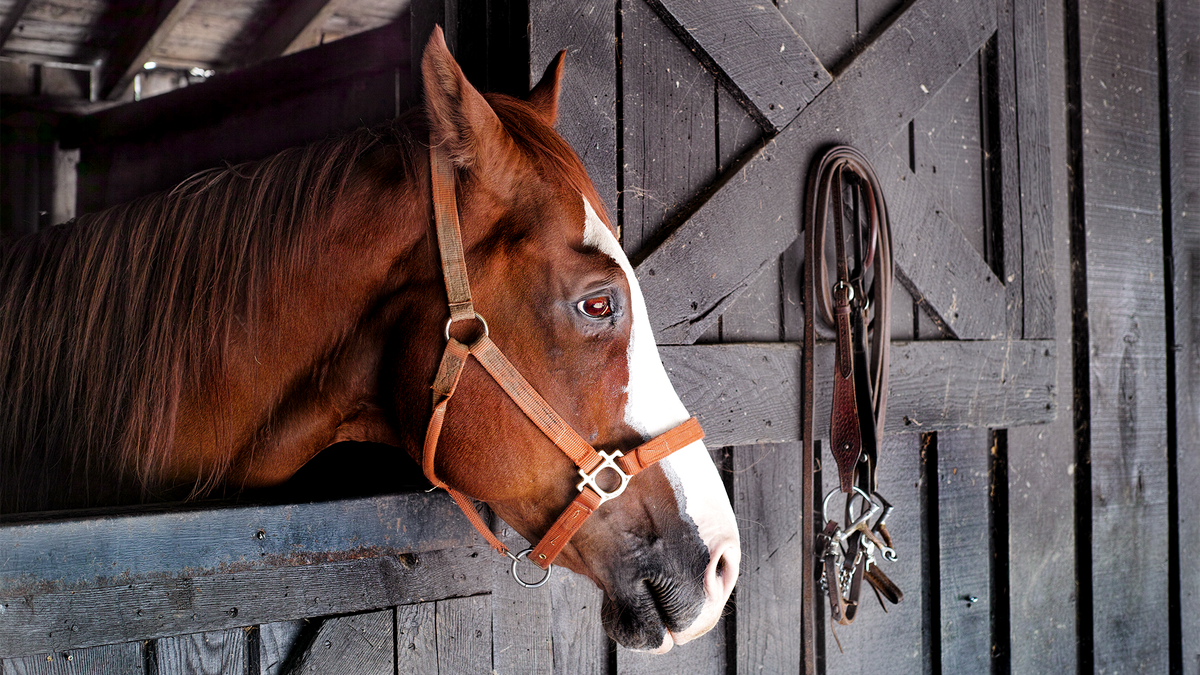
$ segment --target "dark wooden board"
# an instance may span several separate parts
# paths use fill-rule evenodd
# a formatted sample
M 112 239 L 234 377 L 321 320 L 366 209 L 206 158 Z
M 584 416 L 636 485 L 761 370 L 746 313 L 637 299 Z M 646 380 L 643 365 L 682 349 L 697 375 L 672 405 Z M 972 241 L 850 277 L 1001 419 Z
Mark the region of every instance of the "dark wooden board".
M 1200 433 L 1200 209 L 1196 199 L 1200 192 L 1200 38 L 1200 7 L 1194 2 L 1170 0 L 1165 5 L 1165 36 L 1167 55 L 1167 92 L 1170 116 L 1170 157 L 1171 175 L 1169 216 L 1171 220 L 1173 277 L 1173 337 L 1174 393 L 1175 426 L 1176 488 L 1178 498 L 1177 535 L 1180 577 L 1179 588 L 1181 626 L 1179 640 L 1184 671 L 1188 675 L 1200 674 L 1200 573 L 1188 562 L 1200 555 L 1200 495 L 1192 487 L 1195 477 L 1200 475 L 1200 453 L 1195 452 Z
M 396 664 L 398 672 L 408 675 L 438 675 L 436 607 L 435 601 L 416 604 L 402 605 L 395 608 Z
M 365 613 L 333 617 L 324 620 L 303 653 L 288 673 L 298 675 L 324 675 L 328 673 L 353 673 L 357 675 L 391 675 L 396 670 L 394 636 L 396 620 L 392 609 Z
M 134 675 L 145 673 L 145 662 L 142 643 L 124 643 L 126 644 L 107 645 L 47 654 L 39 654 L 18 658 L 0 660 L 0 672 L 4 675 L 99 675 L 105 673 L 116 673 Z
M 1062 396 L 1058 418 L 1045 426 L 1009 428 L 1007 433 L 1009 577 L 1009 659 L 1012 673 L 1042 672 L 1077 673 L 1078 603 L 1076 560 L 1075 482 L 1077 475 L 1073 411 L 1074 397 Z M 1048 119 L 1052 126 L 1048 192 L 1052 197 L 1053 217 L 1046 220 L 1056 245 L 1052 255 L 1055 265 L 1053 296 L 1070 299 L 1071 275 L 1065 198 L 1067 191 L 1065 118 L 1058 114 Z M 1065 301 L 1054 305 L 1055 327 L 1059 347 L 1058 380 L 1065 393 L 1072 381 L 1071 302 Z M 1048 51 L 1049 110 L 1064 110 L 1065 72 L 1061 48 Z M 1051 45 L 1063 45 L 1063 16 L 1061 0 L 1044 5 L 1047 38 Z
M 154 648 L 156 671 L 159 675 L 221 675 L 244 672 L 246 667 L 246 631 L 240 627 L 226 630 L 170 636 L 157 640 Z
M 798 442 L 735 447 L 733 457 L 733 501 L 741 535 L 742 558 L 736 594 L 737 673 L 774 673 L 797 672 L 801 669 L 800 620 L 801 556 L 809 552 L 801 551 L 800 508 L 807 501 L 802 497 L 800 465 L 802 447 Z
M 611 642 L 604 631 L 601 621 L 602 592 L 590 579 L 560 570 L 556 572 L 548 584 L 553 612 L 552 630 L 553 672 L 557 675 L 600 675 L 608 673 L 607 665 Z
M 301 566 L 173 578 L 169 576 L 97 588 L 0 597 L 0 605 L 5 606 L 0 632 L 0 656 L 12 656 L 223 629 L 291 619 L 372 610 L 407 603 L 488 592 L 493 584 L 490 567 L 478 558 L 486 549 L 461 548 L 423 553 L 341 560 Z
M 664 21 L 745 108 L 762 125 L 774 131 L 784 128 L 832 79 L 805 42 L 792 28 L 774 5 L 746 0 L 727 0 L 721 3 L 701 2 L 697 0 L 647 0 Z
M 770 260 L 774 260 L 799 234 L 801 183 L 816 152 L 830 144 L 850 142 L 872 156 L 886 144 L 993 32 L 996 17 L 989 1 L 965 6 L 945 0 L 922 0 L 915 3 L 858 57 L 841 77 L 819 95 L 787 129 L 735 171 L 722 177 L 719 190 L 638 265 L 638 274 L 660 342 L 674 344 L 693 342 Z M 913 43 L 928 45 L 929 49 L 910 50 Z M 724 253 L 737 249 L 740 255 L 731 259 Z
M 663 234 L 665 229 L 716 176 L 715 81 L 648 6 L 638 0 L 623 4 L 621 47 L 623 94 L 623 146 L 622 245 L 631 256 Z
M 186 576 L 277 568 L 333 560 L 342 560 L 443 549 L 477 541 L 477 535 L 446 494 L 418 493 L 278 506 L 238 506 L 113 515 L 0 525 L 0 550 L 4 564 L 0 569 L 0 596 L 8 597 L 92 587 L 97 584 L 111 586 L 176 575 L 187 569 Z M 0 615 L 0 627 L 8 624 L 6 615 Z
M 485 675 L 493 672 L 491 647 L 492 643 L 492 602 L 486 594 L 438 601 L 436 605 L 437 646 L 439 671 L 443 673 L 451 673 L 467 675 Z
M 937 492 L 940 640 L 942 673 L 984 673 L 989 671 L 992 656 L 991 607 L 992 557 L 989 495 L 990 491 L 991 435 L 985 428 L 937 433 Z
M 778 9 L 796 32 L 804 39 L 827 71 L 836 72 L 858 43 L 857 2 L 840 2 L 832 3 L 821 0 L 779 0 Z
M 929 671 L 928 653 L 930 636 L 924 625 L 926 608 L 924 591 L 923 562 L 929 556 L 922 543 L 923 524 L 934 505 L 926 505 L 920 433 L 886 435 L 880 450 L 879 469 L 879 492 L 896 507 L 887 522 L 898 556 L 897 561 L 881 563 L 881 569 L 904 593 L 904 599 L 885 613 L 869 588 L 863 590 L 863 604 L 853 625 L 831 628 L 828 616 L 828 601 L 819 594 L 818 637 L 824 632 L 824 672 L 828 675 L 847 675 L 863 673 L 885 673 L 923 675 Z M 835 486 L 830 472 L 823 472 L 822 481 L 828 490 Z M 826 466 L 833 466 L 829 456 L 825 453 Z M 844 651 L 839 650 L 838 639 Z
M 297 642 L 308 625 L 308 620 L 294 620 L 266 623 L 259 625 L 259 666 L 261 675 L 283 675 L 294 650 L 297 646 Z
M 1131 3 L 1121 6 L 1088 0 L 1078 3 L 1082 106 L 1083 215 L 1086 223 L 1086 286 L 1090 384 L 1091 580 L 1093 658 L 1095 672 L 1167 672 L 1169 655 L 1168 573 L 1168 482 L 1166 420 L 1163 258 L 1156 13 L 1154 5 Z
M 593 0 L 566 3 L 555 0 L 533 0 L 529 2 L 530 80 L 536 83 L 553 57 L 562 49 L 567 51 L 556 129 L 580 156 L 611 218 L 616 222 L 618 192 L 617 171 L 617 67 L 616 6 L 613 0 Z
M 638 651 L 634 651 L 618 646 L 616 656 L 617 672 L 623 675 L 724 675 L 728 672 L 725 619 L 723 617 L 712 630 L 689 643 L 675 646 L 666 654 L 658 655 Z
M 1054 420 L 1057 403 L 1053 341 L 978 342 L 940 341 L 929 343 L 895 343 L 892 347 L 887 432 L 924 431 L 986 426 L 1001 427 Z M 684 404 L 703 422 L 711 446 L 798 441 L 798 389 L 800 346 L 790 343 L 660 347 L 660 353 L 669 375 Z M 833 348 L 829 343 L 817 343 L 817 391 L 831 391 Z M 818 399 L 816 411 L 817 436 L 823 437 L 828 426 L 830 402 Z
M 527 589 L 517 584 L 511 575 L 511 562 L 506 557 L 491 555 L 489 561 L 492 567 L 493 587 L 491 598 L 491 650 L 494 668 L 497 672 L 526 673 L 530 675 L 551 675 L 554 666 L 553 651 L 553 623 L 556 619 L 552 603 L 552 594 L 549 588 Z M 497 518 L 493 531 L 513 552 L 519 552 L 531 544 Z M 560 568 L 553 570 L 555 575 L 574 575 L 569 570 Z

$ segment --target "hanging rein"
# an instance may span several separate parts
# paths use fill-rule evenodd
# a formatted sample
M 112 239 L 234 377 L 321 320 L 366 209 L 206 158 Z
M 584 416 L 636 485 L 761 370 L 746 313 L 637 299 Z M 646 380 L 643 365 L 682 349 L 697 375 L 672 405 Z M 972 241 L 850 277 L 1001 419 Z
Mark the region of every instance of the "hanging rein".
M 838 486 L 827 494 L 821 505 L 822 525 L 818 534 L 815 503 L 803 509 L 803 633 L 806 658 L 813 659 L 815 642 L 816 587 L 828 596 L 831 619 L 846 626 L 855 620 L 864 577 L 882 599 L 898 604 L 903 594 L 877 566 L 876 553 L 889 560 L 897 558 L 885 522 L 893 507 L 876 492 L 878 459 L 887 401 L 892 275 L 892 256 L 889 220 L 878 179 L 865 155 L 847 146 L 837 146 L 820 157 L 809 173 L 805 217 L 803 404 L 802 419 L 803 457 L 803 493 L 812 499 L 817 458 L 814 430 L 814 382 L 815 314 L 836 331 L 829 448 L 838 469 Z M 857 204 L 851 229 L 853 268 L 849 262 L 843 221 L 846 211 L 843 195 L 848 185 Z M 825 261 L 825 229 L 830 218 L 834 224 L 837 279 L 831 283 Z M 845 497 L 843 526 L 826 514 L 830 500 L 840 491 Z M 866 223 L 859 227 L 858 211 L 865 211 Z
M 431 484 L 447 490 L 482 537 L 496 550 L 512 560 L 511 573 L 518 583 L 528 588 L 540 587 L 550 578 L 553 561 L 591 514 L 607 501 L 621 496 L 633 475 L 680 449 L 703 438 L 703 432 L 695 417 L 625 453 L 598 451 L 585 441 L 536 391 L 490 339 L 487 322 L 473 307 L 457 210 L 455 172 L 445 151 L 431 146 L 430 153 L 433 204 L 438 242 L 450 313 L 443 332 L 447 344 L 433 385 L 433 414 L 426 433 L 422 456 L 423 471 Z M 473 355 L 527 417 L 579 467 L 578 494 L 537 545 L 514 555 L 488 528 L 467 496 L 438 479 L 435 469 L 435 456 L 448 405 L 467 362 Z M 467 345 L 450 336 L 450 327 L 454 322 L 476 320 L 482 333 Z M 540 579 L 528 583 L 518 575 L 518 562 L 526 558 L 546 572 Z M 619 483 L 609 492 L 596 481 L 604 470 L 614 471 Z

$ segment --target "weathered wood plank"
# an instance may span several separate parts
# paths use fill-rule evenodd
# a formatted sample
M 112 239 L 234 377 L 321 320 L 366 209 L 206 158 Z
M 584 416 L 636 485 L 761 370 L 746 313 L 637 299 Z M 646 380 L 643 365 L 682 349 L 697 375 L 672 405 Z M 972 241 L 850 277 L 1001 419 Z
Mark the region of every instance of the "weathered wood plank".
M 711 631 L 687 644 L 674 646 L 667 654 L 657 655 L 617 647 L 617 671 L 622 675 L 724 675 L 729 672 L 726 661 L 727 652 L 725 619 L 723 617 Z
M 830 675 L 847 675 L 865 673 L 889 673 L 923 675 L 928 672 L 927 654 L 930 636 L 923 623 L 926 612 L 922 561 L 928 558 L 928 551 L 923 549 L 923 524 L 932 505 L 926 505 L 920 433 L 886 436 L 880 449 L 879 470 L 879 490 L 896 508 L 886 521 L 898 554 L 898 561 L 881 563 L 881 569 L 905 594 L 902 602 L 883 611 L 870 588 L 864 589 L 862 603 L 853 625 L 831 627 L 828 618 L 828 600 L 818 595 L 818 637 L 824 631 L 824 672 Z M 826 488 L 836 487 L 836 480 L 828 470 L 821 476 Z
M 1163 269 L 1156 6 L 1134 3 L 1120 6 L 1088 0 L 1079 3 L 1083 193 L 1086 234 L 1086 302 L 1090 391 L 1089 432 L 1091 483 L 1093 653 L 1095 672 L 1167 672 L 1169 664 L 1168 576 L 1168 483 L 1166 417 Z
M 294 666 L 287 672 L 297 675 L 323 675 L 327 673 L 353 673 L 357 675 L 391 675 L 396 670 L 394 639 L 396 621 L 391 609 L 366 613 L 333 617 L 324 620 L 309 644 Z
M 593 0 L 565 3 L 554 0 L 534 0 L 529 2 L 530 80 L 536 84 L 550 60 L 562 49 L 568 50 L 560 98 L 557 130 L 579 155 L 604 202 L 604 206 L 615 223 L 617 216 L 617 119 L 616 104 L 617 68 L 616 7 L 613 0 Z
M 1009 428 L 1007 445 L 1010 606 L 1010 664 L 1012 673 L 1040 672 L 1077 673 L 1078 611 L 1076 560 L 1075 484 L 1077 475 L 1073 411 L 1074 397 L 1062 397 L 1058 418 L 1046 426 Z M 1049 189 L 1053 198 L 1052 237 L 1057 244 L 1053 254 L 1055 267 L 1053 295 L 1070 299 L 1071 262 L 1068 250 L 1067 186 L 1065 117 L 1058 115 L 1048 118 L 1053 125 Z M 1055 330 L 1059 346 L 1057 373 L 1064 390 L 1073 380 L 1071 350 L 1071 302 L 1055 304 Z M 1062 49 L 1051 49 L 1047 66 L 1052 110 L 1064 110 L 1065 72 Z M 1063 45 L 1063 14 L 1061 1 L 1045 3 L 1045 17 L 1050 44 Z M 1042 7 L 1042 2 L 1031 2 L 1030 10 Z
M 347 0 L 295 0 L 286 5 L 280 14 L 263 32 L 244 55 L 238 60 L 244 65 L 253 64 L 315 46 L 319 43 L 321 29 L 325 23 Z
M 157 641 L 154 649 L 156 670 L 159 675 L 221 675 L 245 672 L 246 652 L 245 630 L 241 628 L 165 637 Z
M 298 640 L 308 625 L 308 620 L 295 620 L 266 623 L 259 626 L 259 667 L 262 675 L 284 675 L 286 667 Z
M 3 47 L 7 42 L 9 37 L 24 14 L 31 0 L 16 0 L 8 9 L 2 22 L 0 22 L 0 47 Z
M 990 434 L 984 429 L 937 433 L 937 500 L 940 600 L 941 659 L 942 673 L 983 673 L 989 671 L 992 654 L 991 560 L 990 481 Z
M 637 270 L 661 344 L 689 343 L 706 330 L 767 263 L 776 258 L 798 236 L 802 179 L 817 151 L 833 143 L 851 143 L 873 157 L 985 41 L 995 28 L 995 13 L 990 1 L 964 5 L 953 0 L 918 0 L 850 65 L 844 74 L 812 102 L 788 128 L 733 173 L 723 176 L 721 188 L 639 264 Z M 720 264 L 730 250 L 739 250 L 739 264 Z
M 801 550 L 800 509 L 806 502 L 802 495 L 800 465 L 801 446 L 797 442 L 735 447 L 733 457 L 733 502 L 741 536 L 742 558 L 736 596 L 737 673 L 774 673 L 797 672 L 801 669 L 800 621 L 800 592 L 802 587 L 801 556 L 810 553 Z
M 857 43 L 858 32 L 857 21 L 857 3 L 847 2 L 832 3 L 821 0 L 779 0 L 778 5 L 779 11 L 809 46 L 828 72 L 836 73 L 840 65 L 852 52 Z
M 771 3 L 756 3 L 751 0 L 726 0 L 720 3 L 702 2 L 698 0 L 647 0 L 663 20 L 744 107 L 764 126 L 776 131 L 782 129 L 831 82 L 832 78 L 805 42 Z
M 552 639 L 555 616 L 553 612 L 552 595 L 549 588 L 527 589 L 520 586 L 511 576 L 511 562 L 506 558 L 494 555 L 486 562 L 492 564 L 493 588 L 491 595 L 491 652 L 495 671 L 501 673 L 527 673 L 531 675 L 551 675 L 554 666 Z M 519 551 L 529 546 L 528 542 L 499 519 L 495 519 L 494 533 L 513 551 Z M 556 569 L 554 575 L 574 575 L 566 569 Z
M 552 633 L 553 663 L 555 675 L 601 675 L 608 672 L 607 663 L 611 643 L 604 630 L 601 622 L 602 592 L 591 580 L 576 574 L 556 573 L 548 584 L 553 612 Z
M 158 46 L 191 9 L 197 0 L 161 0 L 151 5 L 143 5 L 143 10 L 134 12 L 126 25 L 120 27 L 119 33 L 122 38 L 115 41 L 99 72 L 100 98 L 116 101 L 122 97 L 145 62 L 149 61 Z M 117 12 L 118 17 L 124 13 Z
M 1014 341 L 978 342 L 938 341 L 930 343 L 894 343 L 891 354 L 891 382 L 886 432 L 923 431 L 976 427 L 1003 427 L 1054 420 L 1057 404 L 1053 341 Z M 660 347 L 660 354 L 670 377 L 684 404 L 703 422 L 711 446 L 798 441 L 798 389 L 800 346 L 783 344 Z M 831 387 L 833 348 L 829 343 L 817 343 L 817 390 L 824 391 Z M 829 402 L 817 400 L 816 419 L 818 437 L 825 437 L 829 418 Z
M 304 566 L 175 578 L 154 578 L 95 588 L 0 597 L 4 612 L 0 617 L 0 657 L 12 656 L 237 627 L 306 617 L 366 611 L 407 603 L 487 592 L 492 584 L 491 570 L 477 559 L 480 549 L 461 548 L 442 551 L 370 558 L 331 561 Z
M 934 198 L 921 177 L 910 173 L 907 162 L 903 158 L 893 155 L 878 157 L 875 167 L 887 202 L 892 228 L 897 280 L 904 284 L 922 308 L 945 333 L 957 338 L 992 340 L 1003 336 L 1007 328 L 1006 292 L 1003 285 L 972 244 Z
M 716 177 L 715 84 L 712 77 L 674 36 L 653 11 L 642 2 L 629 2 L 622 7 L 623 148 L 624 152 L 622 245 L 631 255 L 661 236 L 670 223 L 681 215 L 685 206 Z
M 124 643 L 126 644 L 109 645 L 45 654 L 39 654 L 18 658 L 0 660 L 0 673 L 7 675 L 98 675 L 104 673 L 116 673 L 134 675 L 146 672 L 142 643 Z
M 395 608 L 396 659 L 397 671 L 409 675 L 438 675 L 436 613 L 436 602 L 426 602 L 417 604 L 402 605 Z
M 152 579 L 185 571 L 187 576 L 284 567 L 322 562 L 450 548 L 477 541 L 477 535 L 447 495 L 420 493 L 280 506 L 236 506 L 221 508 L 191 506 L 184 510 L 85 516 L 70 520 L 15 523 L 0 526 L 0 595 L 7 596 L 42 593 Z
M 491 600 L 486 594 L 440 601 L 436 603 L 437 647 L 440 672 L 468 675 L 485 675 L 493 672 L 491 645 L 492 641 Z
M 1018 95 L 1016 120 L 1019 143 L 1016 147 L 1020 161 L 1020 225 L 1023 244 L 1021 267 L 1025 340 L 1053 337 L 1055 328 L 1054 240 L 1051 228 L 1051 207 L 1053 200 L 1049 178 L 1051 170 L 1050 137 L 1049 125 L 1051 113 L 1047 77 L 1051 70 L 1047 66 L 1046 9 L 1043 2 L 1023 1 L 1015 2 L 1013 17 L 1013 43 L 1015 47 L 1016 84 Z

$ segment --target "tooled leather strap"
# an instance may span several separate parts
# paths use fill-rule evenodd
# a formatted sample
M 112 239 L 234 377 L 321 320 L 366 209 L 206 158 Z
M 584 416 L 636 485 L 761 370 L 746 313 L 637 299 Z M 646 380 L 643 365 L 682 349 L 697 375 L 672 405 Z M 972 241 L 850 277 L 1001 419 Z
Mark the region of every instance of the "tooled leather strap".
M 438 241 L 451 316 L 446 327 L 447 344 L 433 384 L 433 413 L 427 429 L 422 452 L 422 470 L 432 484 L 448 491 L 473 525 L 493 548 L 505 555 L 513 557 L 482 520 L 467 496 L 437 478 L 435 464 L 436 452 L 447 409 L 469 357 L 473 356 L 535 425 L 581 469 L 581 474 L 592 474 L 606 460 L 552 409 L 490 339 L 485 322 L 475 311 L 471 297 L 457 210 L 453 169 L 446 154 L 437 147 L 430 147 L 432 193 Z M 580 483 L 580 494 L 568 507 L 534 550 L 531 560 L 545 570 L 586 520 L 605 500 L 605 496 Z M 667 432 L 616 458 L 616 467 L 623 471 L 622 486 L 636 473 L 681 448 L 704 437 L 699 423 L 692 418 Z M 478 319 L 485 332 L 468 345 L 450 336 L 449 327 L 454 321 Z

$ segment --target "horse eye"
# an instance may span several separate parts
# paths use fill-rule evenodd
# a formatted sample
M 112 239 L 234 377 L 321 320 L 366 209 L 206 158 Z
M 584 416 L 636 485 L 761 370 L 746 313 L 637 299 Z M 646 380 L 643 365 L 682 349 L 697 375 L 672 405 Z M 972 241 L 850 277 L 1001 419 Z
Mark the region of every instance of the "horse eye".
M 597 296 L 580 301 L 577 306 L 580 312 L 591 318 L 603 318 L 611 315 L 613 312 L 609 298 L 606 296 Z

